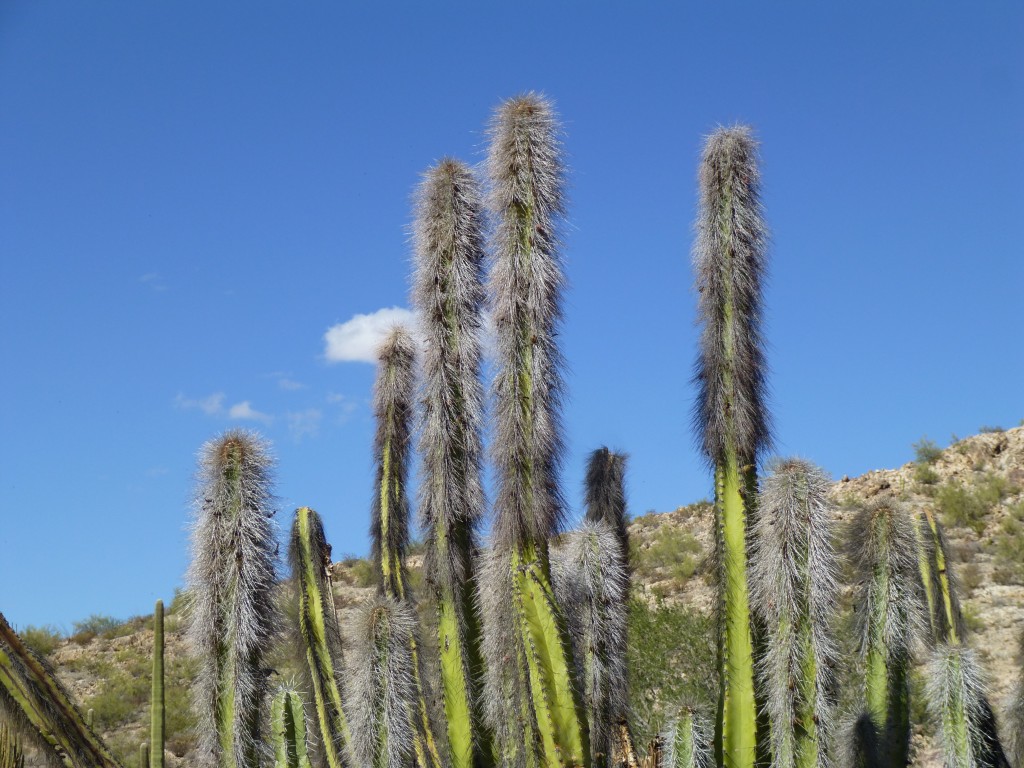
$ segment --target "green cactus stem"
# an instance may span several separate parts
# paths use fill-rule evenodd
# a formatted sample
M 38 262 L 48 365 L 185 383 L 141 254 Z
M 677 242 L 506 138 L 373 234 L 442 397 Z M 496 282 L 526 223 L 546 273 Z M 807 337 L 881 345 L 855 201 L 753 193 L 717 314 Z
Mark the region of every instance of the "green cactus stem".
M 757 486 L 756 464 L 770 441 L 770 425 L 765 399 L 765 365 L 760 323 L 767 237 L 760 204 L 757 146 L 748 127 L 718 128 L 706 141 L 700 168 L 700 201 L 694 257 L 702 334 L 696 376 L 699 391 L 694 417 L 704 454 L 715 472 L 716 546 L 719 582 L 719 655 L 720 689 L 715 731 L 716 763 L 731 768 L 749 768 L 766 756 L 768 736 L 755 693 L 754 653 L 760 651 L 760 636 L 750 614 L 747 569 L 748 528 L 752 520 Z
M 492 124 L 488 163 L 493 189 L 491 200 L 495 221 L 494 263 L 490 279 L 491 308 L 497 338 L 498 371 L 494 386 L 496 433 L 494 443 L 497 489 L 488 582 L 481 585 L 488 714 L 503 762 L 513 767 L 536 764 L 551 768 L 590 765 L 587 725 L 564 621 L 551 587 L 548 539 L 556 531 L 565 511 L 558 478 L 563 448 L 558 407 L 562 390 L 561 359 L 557 344 L 562 276 L 557 235 L 563 212 L 564 173 L 558 138 L 559 128 L 551 103 L 536 94 L 526 94 L 500 104 Z
M 395 327 L 378 349 L 379 366 L 375 387 L 374 411 L 377 425 L 374 447 L 376 475 L 372 520 L 373 561 L 378 574 L 379 593 L 402 603 L 411 603 L 411 596 L 407 590 L 405 557 L 409 539 L 409 503 L 407 494 L 408 460 L 411 443 L 415 346 L 412 337 L 404 328 Z M 405 672 L 410 676 L 415 694 L 416 726 L 413 732 L 416 759 L 421 768 L 440 768 L 442 763 L 428 703 L 426 682 L 415 630 L 408 633 L 410 667 Z
M 271 708 L 271 732 L 274 748 L 274 768 L 312 768 L 307 751 L 305 715 L 302 699 L 296 691 L 289 688 L 281 688 L 273 698 Z
M 912 646 L 924 627 L 924 607 L 913 522 L 905 508 L 893 500 L 883 499 L 860 511 L 854 519 L 849 531 L 850 559 L 855 572 L 863 575 L 855 602 L 861 653 L 864 665 L 864 692 L 867 711 L 880 737 L 885 764 L 894 768 L 902 768 L 908 764 L 910 735 L 910 704 L 909 669 L 912 659 Z
M 341 637 L 334 609 L 333 596 L 327 570 L 330 565 L 330 550 L 319 514 L 307 507 L 296 509 L 290 539 L 289 558 L 298 593 L 299 612 L 298 621 L 302 649 L 305 656 L 324 756 L 329 768 L 343 768 L 351 742 L 350 728 L 343 709 L 342 687 L 339 680 L 342 661 Z
M 165 701 L 164 686 L 164 605 L 161 599 L 155 602 L 154 619 L 154 637 L 152 671 L 151 714 L 151 768 L 164 768 Z
M 119 768 L 118 763 L 103 742 L 89 727 L 67 691 L 43 659 L 29 649 L 0 613 L 0 715 L 13 727 L 29 746 L 34 747 L 51 765 L 62 765 L 68 768 Z
M 769 711 L 773 768 L 826 768 L 829 764 L 831 734 L 836 708 L 835 671 L 838 665 L 838 653 L 832 637 L 840 595 L 838 558 L 834 548 L 834 512 L 828 499 L 830 482 L 825 473 L 808 462 L 792 458 L 771 463 L 771 474 L 764 480 L 758 500 L 758 517 L 754 524 L 750 564 L 752 603 L 767 632 L 765 653 L 757 669 Z
M 710 768 L 712 759 L 712 738 L 707 723 L 692 709 L 686 708 L 675 718 L 668 722 L 660 738 L 662 749 L 662 756 L 659 768 Z
M 150 763 L 150 745 L 147 743 L 141 743 L 139 751 L 139 764 L 140 768 L 151 768 Z
M 258 768 L 261 758 L 261 713 L 267 686 L 264 659 L 271 642 L 276 619 L 274 598 L 276 542 L 272 522 L 270 479 L 271 462 L 266 444 L 253 433 L 233 430 L 206 444 L 201 451 L 200 478 L 196 499 L 197 519 L 193 534 L 193 559 L 189 575 L 191 604 L 189 638 L 201 665 L 194 690 L 194 705 L 199 724 L 198 762 L 204 768 Z
M 414 299 L 425 336 L 420 450 L 423 457 L 419 501 L 420 517 L 426 530 L 425 579 L 437 614 L 439 669 L 450 761 L 453 768 L 468 768 L 486 763 L 490 756 L 490 737 L 479 713 L 475 682 L 482 670 L 479 643 L 479 627 L 474 600 L 475 587 L 476 529 L 486 506 L 481 478 L 483 393 L 480 379 L 484 251 L 483 217 L 480 188 L 471 170 L 458 160 L 446 159 L 427 171 L 417 194 L 414 233 L 415 255 Z
M 5 721 L 0 721 L 0 768 L 24 768 L 24 756 L 19 738 L 13 729 Z

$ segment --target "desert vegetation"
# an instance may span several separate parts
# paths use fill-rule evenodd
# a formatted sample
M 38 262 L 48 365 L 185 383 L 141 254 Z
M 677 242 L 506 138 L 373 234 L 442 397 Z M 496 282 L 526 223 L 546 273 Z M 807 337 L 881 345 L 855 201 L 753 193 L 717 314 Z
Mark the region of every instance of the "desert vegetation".
M 987 429 L 979 452 L 970 440 L 946 450 L 923 438 L 898 482 L 833 484 L 806 459 L 768 458 L 773 444 L 762 321 L 768 235 L 761 199 L 757 141 L 748 126 L 718 128 L 706 139 L 701 160 L 694 263 L 701 328 L 694 422 L 715 498 L 678 511 L 679 525 L 628 516 L 627 455 L 600 446 L 589 455 L 581 526 L 564 532 L 570 502 L 561 488 L 563 361 L 558 343 L 564 290 L 560 233 L 566 208 L 561 128 L 550 100 L 528 93 L 499 104 L 492 119 L 485 180 L 459 160 L 445 159 L 426 171 L 416 196 L 414 297 L 420 328 L 394 328 L 379 348 L 374 404 L 372 555 L 332 563 L 327 523 L 308 506 L 288 518 L 288 575 L 278 557 L 271 448 L 254 432 L 232 431 L 209 440 L 201 452 L 192 559 L 187 588 L 168 608 L 124 622 L 98 615 L 77 623 L 68 643 L 51 627 L 14 628 L 0 616 L 0 768 L 22 768 L 26 757 L 67 768 L 161 768 L 180 759 L 205 768 L 351 768 L 717 766 L 723 768 L 910 765 L 922 738 L 934 738 L 948 768 L 1022 766 L 1024 709 L 1020 681 L 1007 707 L 993 698 L 984 673 L 986 651 L 971 640 L 985 628 L 970 597 L 985 582 L 970 562 L 972 541 L 992 562 L 995 583 L 1020 584 L 1024 514 L 1021 488 L 1004 468 L 1014 431 Z M 486 310 L 495 333 L 495 372 L 489 398 L 481 375 Z M 410 457 L 416 449 L 423 458 L 418 497 L 411 499 Z M 496 480 L 489 506 L 481 477 L 489 460 Z M 70 691 L 76 675 L 93 687 L 78 703 Z M 149 703 L 149 726 L 123 731 Z M 48 659 L 74 645 L 57 675 Z M 494 438 L 485 445 L 487 402 Z

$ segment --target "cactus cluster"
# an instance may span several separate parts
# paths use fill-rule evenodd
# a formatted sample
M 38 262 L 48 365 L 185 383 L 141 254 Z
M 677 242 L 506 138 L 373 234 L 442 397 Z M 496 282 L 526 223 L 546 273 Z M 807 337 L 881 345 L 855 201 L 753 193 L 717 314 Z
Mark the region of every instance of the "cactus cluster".
M 482 768 L 763 768 L 830 768 L 841 765 L 899 768 L 910 764 L 912 664 L 928 649 L 928 697 L 948 768 L 1008 767 L 975 651 L 970 646 L 942 529 L 930 510 L 911 510 L 895 498 L 878 499 L 839 528 L 826 474 L 803 459 L 774 459 L 758 474 L 772 441 L 761 318 L 768 238 L 760 199 L 757 143 L 746 126 L 717 129 L 706 141 L 699 172 L 700 199 L 694 260 L 701 332 L 694 420 L 701 450 L 714 477 L 714 574 L 717 610 L 718 694 L 716 711 L 705 713 L 680 701 L 651 744 L 635 744 L 629 697 L 649 693 L 631 690 L 626 660 L 631 574 L 624 454 L 600 447 L 587 460 L 583 521 L 576 531 L 562 532 L 569 505 L 561 489 L 563 366 L 558 344 L 563 284 L 560 235 L 565 208 L 560 128 L 551 102 L 530 93 L 501 103 L 492 121 L 485 181 L 457 159 L 443 159 L 424 174 L 415 202 L 413 299 L 420 328 L 392 330 L 379 348 L 374 400 L 376 426 L 371 530 L 375 592 L 346 629 L 339 625 L 332 593 L 330 547 L 320 515 L 306 506 L 295 511 L 289 536 L 290 590 L 278 590 L 270 449 L 256 434 L 232 430 L 201 449 L 189 591 L 189 638 L 201 665 L 193 699 L 199 723 L 198 764 L 207 768 Z M 0 768 L 23 768 L 22 745 L 65 768 L 120 768 L 49 669 L 0 618 Z M 140 768 L 164 767 L 163 603 L 156 602 L 150 740 L 140 745 Z M 488 311 L 495 334 L 491 461 L 496 475 L 489 535 L 485 536 L 483 337 Z M 285 615 L 296 616 L 292 633 L 302 657 L 303 684 L 280 686 L 272 698 L 266 659 Z M 851 572 L 859 650 L 852 675 L 843 673 L 836 628 L 843 591 L 842 549 Z M 426 547 L 423 588 L 413 591 L 405 562 L 414 524 L 408 466 L 416 448 L 422 457 L 417 504 Z M 838 686 L 844 676 L 857 679 L 852 723 L 842 725 Z M 1024 695 L 1019 692 L 1009 714 L 1024 732 Z M 1024 768 L 1024 737 L 1017 735 L 1010 756 Z M 291 600 L 293 610 L 278 611 L 277 599 Z

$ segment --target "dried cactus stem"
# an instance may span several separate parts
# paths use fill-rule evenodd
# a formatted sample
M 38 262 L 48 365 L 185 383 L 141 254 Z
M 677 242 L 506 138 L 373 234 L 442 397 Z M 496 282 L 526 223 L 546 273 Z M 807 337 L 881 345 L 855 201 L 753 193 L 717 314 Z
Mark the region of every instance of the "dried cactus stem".
M 32 739 L 32 746 L 38 747 L 46 759 L 54 763 L 61 763 L 69 768 L 119 768 L 117 762 L 101 739 L 90 729 L 68 693 L 45 663 L 26 647 L 0 613 L 0 713 L 24 735 Z
M 24 756 L 20 741 L 12 727 L 3 721 L 0 721 L 0 768 L 24 768 Z
M 164 690 L 164 606 L 162 600 L 156 600 L 154 614 L 154 636 L 152 672 L 151 709 L 151 768 L 164 768 L 165 699 Z
M 306 506 L 296 510 L 291 539 L 290 556 L 293 573 L 297 579 L 299 606 L 299 628 L 308 668 L 325 759 L 329 768 L 344 768 L 344 753 L 353 740 L 343 708 L 343 701 L 335 665 L 341 663 L 340 635 L 334 610 L 332 593 L 326 572 L 330 557 L 330 550 L 325 537 L 322 523 L 316 512 Z

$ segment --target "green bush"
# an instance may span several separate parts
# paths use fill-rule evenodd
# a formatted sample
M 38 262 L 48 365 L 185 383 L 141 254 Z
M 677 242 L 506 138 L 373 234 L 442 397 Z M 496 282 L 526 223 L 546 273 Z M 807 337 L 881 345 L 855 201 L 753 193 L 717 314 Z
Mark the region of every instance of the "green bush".
M 942 450 L 937 444 L 926 437 L 922 437 L 919 441 L 913 444 L 916 462 L 920 465 L 926 465 L 931 464 L 938 460 L 942 455 Z
M 923 485 L 933 485 L 939 482 L 939 474 L 928 464 L 919 464 L 915 467 L 913 477 L 916 482 Z
M 109 632 L 119 629 L 124 622 L 120 620 L 110 616 L 98 614 L 94 614 L 87 618 L 73 623 L 74 635 L 82 635 L 91 634 L 93 637 L 98 636 L 102 636 Z
M 698 707 L 704 711 L 713 711 L 716 698 L 716 676 L 714 623 L 712 618 L 690 608 L 659 603 L 652 607 L 640 599 L 632 598 L 629 607 L 629 634 L 628 665 L 634 721 L 634 735 L 638 743 L 645 745 L 656 735 L 661 724 L 675 713 L 675 708 L 682 703 Z
M 26 645 L 38 654 L 45 657 L 54 651 L 60 645 L 64 638 L 62 632 L 57 628 L 51 625 L 36 626 L 30 625 L 19 633 Z
M 367 558 L 360 558 L 353 556 L 346 556 L 341 560 L 344 570 L 337 574 L 340 579 L 351 586 L 362 587 L 370 587 L 376 583 L 376 573 L 372 561 Z
M 703 558 L 703 549 L 699 541 L 691 534 L 685 530 L 664 524 L 647 542 L 641 542 L 636 539 L 631 540 L 631 560 L 641 581 L 667 578 L 679 581 L 685 581 L 694 575 Z
M 993 539 L 995 562 L 993 578 L 999 584 L 1024 584 L 1024 502 L 1020 502 L 1010 508 Z
M 137 719 L 136 713 L 149 702 L 152 678 L 144 674 L 132 674 L 113 667 L 110 672 L 102 681 L 100 692 L 83 703 L 83 710 L 94 709 L 96 724 L 101 731 L 111 729 Z
M 983 425 L 977 430 L 981 434 L 1002 433 L 1006 430 L 1001 426 Z
M 1001 476 L 990 474 L 982 478 L 971 487 L 958 483 L 948 482 L 939 488 L 935 497 L 936 504 L 944 524 L 948 527 L 967 527 L 980 534 L 985 529 L 985 518 L 999 502 L 1017 490 L 1011 483 Z

